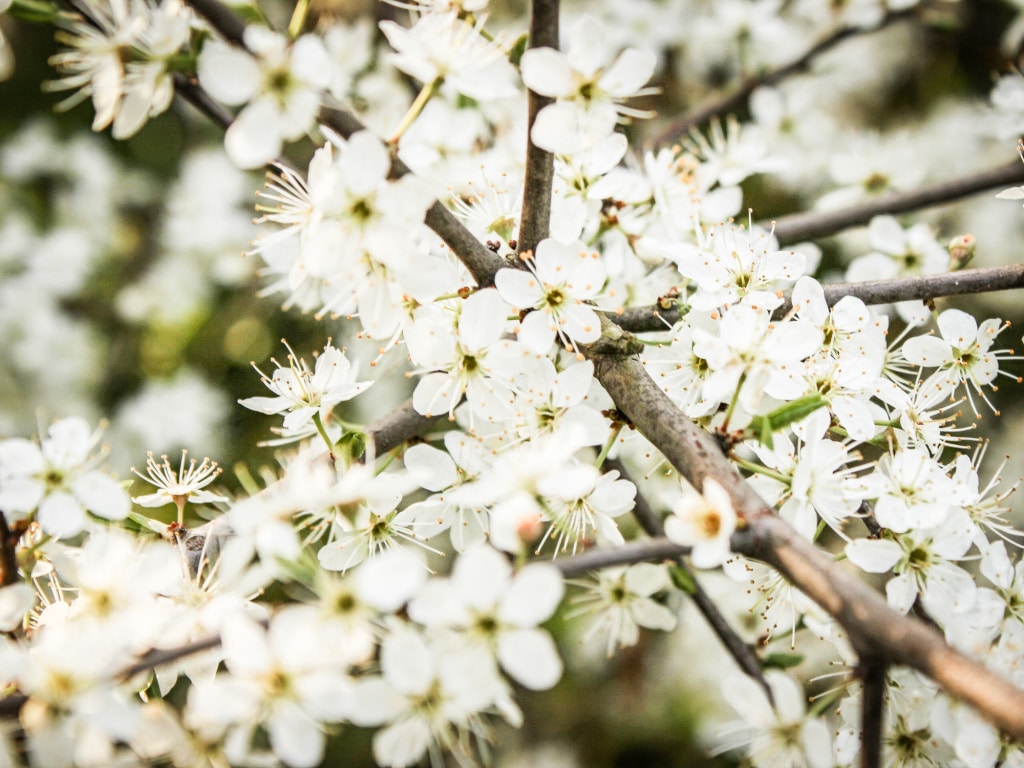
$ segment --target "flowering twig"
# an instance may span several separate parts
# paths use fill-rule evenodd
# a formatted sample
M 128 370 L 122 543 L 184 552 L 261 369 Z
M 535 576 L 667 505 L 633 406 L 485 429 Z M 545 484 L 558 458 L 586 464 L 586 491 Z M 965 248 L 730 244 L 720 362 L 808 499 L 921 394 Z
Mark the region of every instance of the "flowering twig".
M 765 502 L 742 479 L 711 437 L 684 415 L 659 388 L 636 358 L 604 357 L 595 359 L 595 374 L 617 406 L 695 488 L 702 490 L 705 478 L 713 478 L 727 489 L 742 523 L 733 540 L 733 550 L 770 564 L 839 622 L 860 657 L 875 657 L 917 669 L 940 684 L 951 695 L 972 705 L 997 727 L 1018 739 L 1024 739 L 1024 692 L 990 670 L 950 647 L 934 629 L 890 609 L 885 599 L 796 532 L 788 523 L 773 514 Z
M 593 571 L 597 571 L 605 568 L 648 561 L 658 561 L 677 558 L 687 554 L 691 549 L 662 538 L 631 542 L 620 547 L 591 549 L 583 553 L 567 557 L 556 558 L 553 562 L 567 578 L 577 577 Z
M 530 137 L 530 133 L 539 112 L 547 105 L 553 103 L 553 98 L 528 90 L 528 124 L 523 206 L 517 248 L 519 253 L 533 252 L 539 242 L 548 236 L 550 222 L 554 160 L 553 154 L 535 145 Z M 559 0 L 532 0 L 529 34 L 529 45 L 530 49 L 544 47 L 557 49 L 559 45 Z
M 691 129 L 705 123 L 713 118 L 732 112 L 742 107 L 751 93 L 760 87 L 774 85 L 793 75 L 807 70 L 816 58 L 851 36 L 877 31 L 900 19 L 911 16 L 911 11 L 888 12 L 876 28 L 868 29 L 849 26 L 839 27 L 823 37 L 803 54 L 792 61 L 777 68 L 744 78 L 741 82 L 727 93 L 716 96 L 688 112 L 672 122 L 647 144 L 653 146 L 667 144 Z
M 866 656 L 860 660 L 858 672 L 862 680 L 861 742 L 860 763 L 861 768 L 879 768 L 882 763 L 882 741 L 884 733 L 884 721 L 886 678 L 888 668 L 884 661 Z
M 979 193 L 1024 182 L 1024 163 L 1015 162 L 952 180 L 939 182 L 907 192 L 886 194 L 860 204 L 836 211 L 812 211 L 784 216 L 774 222 L 776 236 L 780 244 L 789 244 L 829 236 L 848 228 L 868 223 L 874 216 L 886 214 L 893 215 L 951 202 Z
M 857 297 L 870 306 L 919 299 L 924 300 L 959 295 L 982 293 L 1024 288 L 1024 265 L 1014 265 L 962 270 L 957 272 L 910 276 L 874 281 L 829 283 L 822 285 L 826 302 L 830 307 L 847 295 Z M 621 315 L 608 314 L 608 318 L 625 330 L 636 333 L 643 332 L 663 331 L 679 320 L 679 313 L 676 307 L 665 308 L 657 304 L 626 309 Z M 776 311 L 777 316 L 785 315 L 792 307 L 789 295 Z

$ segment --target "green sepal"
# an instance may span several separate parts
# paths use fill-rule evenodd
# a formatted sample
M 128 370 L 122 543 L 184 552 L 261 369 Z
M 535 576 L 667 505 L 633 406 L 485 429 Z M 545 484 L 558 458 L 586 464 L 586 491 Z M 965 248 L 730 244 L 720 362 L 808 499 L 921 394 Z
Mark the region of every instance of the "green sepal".
M 347 430 L 334 445 L 334 452 L 342 457 L 354 461 L 361 459 L 364 455 L 366 450 L 366 433 L 356 430 Z

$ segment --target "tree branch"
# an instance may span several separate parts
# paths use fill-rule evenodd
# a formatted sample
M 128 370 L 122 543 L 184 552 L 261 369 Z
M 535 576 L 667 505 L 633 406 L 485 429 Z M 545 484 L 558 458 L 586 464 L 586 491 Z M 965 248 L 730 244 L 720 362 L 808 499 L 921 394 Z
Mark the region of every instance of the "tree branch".
M 913 11 L 888 12 L 876 28 L 841 27 L 824 36 L 798 58 L 775 69 L 745 78 L 729 92 L 714 97 L 672 122 L 647 144 L 654 146 L 670 143 L 691 129 L 705 123 L 711 119 L 741 108 L 753 91 L 762 86 L 775 85 L 789 77 L 807 70 L 816 58 L 849 37 L 878 31 L 897 20 L 911 16 Z
M 880 768 L 882 761 L 884 726 L 884 715 L 887 669 L 885 662 L 874 658 L 867 657 L 860 660 L 859 671 L 863 685 L 861 720 L 862 719 L 860 763 L 861 768 Z
M 904 213 L 951 202 L 976 194 L 1024 182 L 1024 163 L 1015 162 L 953 180 L 939 182 L 907 192 L 887 194 L 848 208 L 835 211 L 812 211 L 784 216 L 775 221 L 775 234 L 780 244 L 784 245 L 829 236 L 848 228 L 868 223 L 876 215 Z
M 4 513 L 0 511 L 0 586 L 8 586 L 16 583 L 21 579 L 17 561 L 17 548 L 23 529 L 16 528 L 12 531 L 9 527 Z
M 530 137 L 531 132 L 539 112 L 555 100 L 530 90 L 528 94 L 528 119 L 524 193 L 519 234 L 516 251 L 521 254 L 534 251 L 538 243 L 549 235 L 554 168 L 553 154 L 536 146 Z M 559 49 L 559 0 L 532 0 L 529 33 L 529 49 L 545 47 Z
M 422 435 L 441 423 L 447 423 L 447 417 L 443 415 L 428 418 L 416 412 L 412 407 L 411 401 L 407 401 L 367 427 L 366 434 L 368 441 L 372 441 L 376 455 L 382 455 L 398 447 L 410 439 Z
M 956 272 L 910 276 L 874 281 L 830 283 L 822 285 L 827 305 L 832 306 L 845 296 L 855 296 L 869 306 L 916 299 L 925 300 L 958 295 L 993 292 L 1024 288 L 1024 264 L 962 270 Z M 665 309 L 656 304 L 626 309 L 621 316 L 608 313 L 608 318 L 623 329 L 634 333 L 664 331 L 680 317 L 677 308 Z M 793 307 L 788 292 L 784 302 L 774 313 L 781 317 Z
M 732 542 L 734 551 L 759 559 L 776 568 L 793 584 L 839 622 L 861 658 L 870 657 L 915 668 L 939 683 L 949 694 L 974 706 L 994 725 L 1018 739 L 1024 739 L 1024 692 L 987 668 L 949 647 L 937 632 L 919 622 L 891 610 L 880 595 L 800 535 L 773 512 L 742 479 L 714 441 L 681 412 L 653 382 L 635 357 L 596 357 L 595 374 L 617 406 L 691 484 L 701 490 L 705 478 L 713 477 L 728 491 L 742 523 Z

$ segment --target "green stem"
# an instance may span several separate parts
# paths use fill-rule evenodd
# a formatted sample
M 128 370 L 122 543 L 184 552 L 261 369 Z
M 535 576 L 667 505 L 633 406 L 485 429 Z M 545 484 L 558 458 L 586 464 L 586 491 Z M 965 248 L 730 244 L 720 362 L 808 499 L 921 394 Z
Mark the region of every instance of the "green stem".
M 310 0 L 298 0 L 289 23 L 287 31 L 288 37 L 293 40 L 297 39 L 300 35 L 305 25 L 310 6 Z
M 324 426 L 319 411 L 313 415 L 313 420 L 318 432 L 328 448 L 328 449 L 333 461 L 334 453 L 334 445 L 329 436 Z
M 443 78 L 438 78 L 424 85 L 404 117 L 394 135 L 389 139 L 389 143 L 396 146 L 402 136 L 420 114 L 439 87 L 443 82 Z
M 746 370 L 741 375 L 737 384 L 736 389 L 733 395 L 726 412 L 722 427 L 722 432 L 727 432 L 729 423 L 732 415 L 738 402 L 739 395 L 747 377 Z
M 738 466 L 752 473 L 758 474 L 775 480 L 789 487 L 792 482 L 792 478 L 787 476 L 780 472 L 776 471 L 734 455 L 730 455 L 730 459 Z
M 625 425 L 620 423 L 614 427 L 608 439 L 602 449 L 595 462 L 595 467 L 599 469 L 604 462 L 622 430 Z

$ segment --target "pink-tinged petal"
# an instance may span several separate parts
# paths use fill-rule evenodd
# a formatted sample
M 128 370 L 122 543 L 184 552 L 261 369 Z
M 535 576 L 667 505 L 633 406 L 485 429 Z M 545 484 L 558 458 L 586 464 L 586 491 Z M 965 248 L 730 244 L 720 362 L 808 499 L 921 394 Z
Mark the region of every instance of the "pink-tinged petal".
M 606 69 L 599 81 L 600 89 L 617 98 L 623 98 L 631 96 L 643 87 L 653 75 L 657 62 L 657 57 L 652 51 L 633 48 L 628 48 L 623 51 L 611 66 Z
M 516 269 L 506 268 L 498 271 L 495 277 L 495 287 L 502 298 L 518 310 L 527 309 L 537 306 L 543 294 L 541 286 L 536 277 L 528 271 Z
M 527 87 L 531 90 L 542 95 L 557 98 L 571 95 L 574 89 L 573 74 L 565 55 L 551 48 L 544 47 L 527 50 L 523 55 L 520 64 L 522 78 Z
M 499 617 L 502 622 L 525 628 L 534 626 L 550 618 L 561 601 L 564 590 L 564 584 L 560 573 L 554 566 L 547 564 L 535 564 L 523 568 L 516 576 L 501 603 Z
M 547 690 L 554 686 L 562 675 L 563 665 L 552 638 L 546 631 L 535 629 L 521 629 L 502 633 L 498 640 L 497 657 L 502 667 L 513 679 L 530 690 Z

